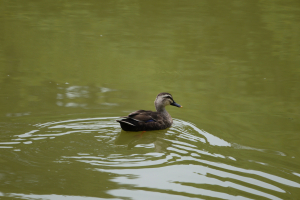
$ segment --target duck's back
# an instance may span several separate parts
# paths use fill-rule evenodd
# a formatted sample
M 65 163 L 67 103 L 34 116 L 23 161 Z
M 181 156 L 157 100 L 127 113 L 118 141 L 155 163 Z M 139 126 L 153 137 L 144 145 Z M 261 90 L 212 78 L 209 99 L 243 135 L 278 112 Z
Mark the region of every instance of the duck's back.
M 169 128 L 172 124 L 172 120 L 171 116 L 165 116 L 158 112 L 155 112 L 147 110 L 139 110 L 129 114 L 129 115 L 120 120 L 116 120 L 120 123 L 122 129 L 126 131 L 139 131 L 158 130 Z

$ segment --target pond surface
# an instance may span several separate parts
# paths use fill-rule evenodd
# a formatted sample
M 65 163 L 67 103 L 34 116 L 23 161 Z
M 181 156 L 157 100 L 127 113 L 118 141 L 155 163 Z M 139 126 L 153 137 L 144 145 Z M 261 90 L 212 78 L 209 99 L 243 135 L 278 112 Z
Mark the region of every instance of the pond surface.
M 0 148 L 0 199 L 56 200 L 143 199 L 298 199 L 300 195 L 300 64 L 300 4 L 298 0 L 282 1 L 220 1 L 179 1 L 175 0 L 157 1 L 116 0 L 108 1 L 17 1 L 2 0 L 0 4 Z M 115 119 L 138 109 L 154 110 L 153 100 L 159 92 L 169 92 L 183 108 L 167 107 L 174 120 L 173 126 L 167 130 L 140 132 L 123 132 Z

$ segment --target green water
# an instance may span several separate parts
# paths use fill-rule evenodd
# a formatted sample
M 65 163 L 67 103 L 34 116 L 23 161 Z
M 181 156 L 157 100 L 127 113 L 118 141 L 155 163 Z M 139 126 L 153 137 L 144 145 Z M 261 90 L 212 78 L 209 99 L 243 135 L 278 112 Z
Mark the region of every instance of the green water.
M 0 199 L 85 199 L 173 199 L 298 199 L 300 195 L 300 100 L 300 4 L 298 0 L 280 1 L 219 1 L 179 1 L 175 0 L 157 1 L 80 1 L 15 1 L 1 0 L 0 6 Z M 174 119 L 174 124 L 170 129 L 139 134 L 122 131 L 115 119 L 138 109 L 154 110 L 155 96 L 161 92 L 169 92 L 183 108 L 179 109 L 171 106 L 167 109 Z

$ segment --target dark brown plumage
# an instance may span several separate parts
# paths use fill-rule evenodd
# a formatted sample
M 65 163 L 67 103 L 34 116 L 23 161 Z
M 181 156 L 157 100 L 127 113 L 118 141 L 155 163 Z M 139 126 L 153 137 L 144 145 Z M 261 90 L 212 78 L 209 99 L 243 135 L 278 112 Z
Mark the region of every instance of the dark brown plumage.
M 157 95 L 154 104 L 155 102 L 156 112 L 143 110 L 139 110 L 131 113 L 128 116 L 124 117 L 120 120 L 115 120 L 120 123 L 122 129 L 126 131 L 140 131 L 159 130 L 168 128 L 172 125 L 173 121 L 172 118 L 168 112 L 166 111 L 165 106 L 170 105 L 176 106 L 179 107 L 183 107 L 174 102 L 172 95 L 168 93 L 161 93 Z

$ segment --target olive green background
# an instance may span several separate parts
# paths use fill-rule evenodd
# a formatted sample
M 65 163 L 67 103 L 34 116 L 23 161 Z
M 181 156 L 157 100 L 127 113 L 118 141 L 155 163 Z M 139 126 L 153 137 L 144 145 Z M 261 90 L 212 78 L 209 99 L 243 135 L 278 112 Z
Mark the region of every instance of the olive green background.
M 87 1 L 76 0 L 70 1 L 16 1 L 0 0 L 0 198 L 45 199 L 63 199 L 69 196 L 76 196 L 80 199 L 142 199 L 152 198 L 179 199 L 201 198 L 206 199 L 265 199 L 297 199 L 300 194 L 300 146 L 300 79 L 300 2 L 296 0 L 283 1 L 275 0 L 220 1 L 192 0 L 141 1 L 137 0 Z M 155 96 L 161 92 L 169 92 L 183 108 L 167 107 L 168 111 L 175 119 L 174 127 L 166 131 L 146 133 L 145 141 L 131 138 L 121 131 L 114 117 L 123 116 L 137 109 L 153 110 Z M 199 182 L 197 175 L 209 165 L 227 173 L 230 168 L 232 174 L 247 178 L 242 182 L 229 175 L 225 178 L 213 170 L 202 174 L 204 177 L 220 181 L 220 183 Z M 110 165 L 96 162 L 100 159 L 108 159 L 115 155 L 121 160 Z M 213 145 L 205 133 L 224 141 L 226 145 Z M 273 189 L 256 186 L 256 179 L 278 187 Z M 123 166 L 121 162 L 132 163 L 132 156 L 139 161 L 133 166 Z M 98 158 L 75 158 L 74 155 L 93 155 Z M 158 173 L 157 183 L 146 175 Z M 154 156 L 149 160 L 162 163 L 148 166 L 148 157 Z M 187 182 L 176 179 L 176 174 L 187 178 Z M 257 172 L 267 173 L 271 180 L 262 177 Z M 185 144 L 179 148 L 175 141 Z M 170 151 L 175 151 L 178 155 L 174 156 Z M 124 176 L 129 176 L 127 181 L 123 180 Z M 196 158 L 192 152 L 199 154 Z

